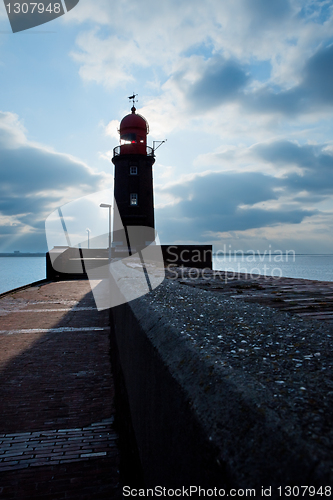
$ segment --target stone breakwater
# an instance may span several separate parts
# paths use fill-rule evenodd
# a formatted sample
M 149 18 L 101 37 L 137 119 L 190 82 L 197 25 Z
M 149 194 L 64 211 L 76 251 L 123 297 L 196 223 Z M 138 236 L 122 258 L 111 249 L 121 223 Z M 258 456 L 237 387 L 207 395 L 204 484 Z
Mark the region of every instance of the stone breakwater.
M 195 280 L 185 273 L 180 274 L 181 291 L 176 305 L 169 294 L 169 302 L 162 290 L 157 290 L 151 305 L 156 311 L 172 308 L 172 323 L 192 346 L 199 349 L 211 364 L 242 372 L 244 380 L 249 375 L 254 379 L 250 382 L 263 397 L 263 407 L 277 410 L 282 418 L 294 416 L 293 427 L 297 423 L 307 441 L 312 441 L 330 453 L 333 445 L 333 431 L 332 427 L 333 413 L 333 324 L 328 323 L 329 314 L 315 311 L 315 307 L 326 306 L 325 293 L 333 295 L 333 283 L 310 282 L 285 278 L 265 281 L 266 278 L 229 280 L 226 275 L 215 279 L 213 271 L 211 281 Z M 314 311 L 304 312 L 304 308 L 311 309 L 310 299 L 304 306 L 302 301 L 309 296 L 318 299 L 313 301 Z M 174 284 L 171 280 L 166 286 L 172 291 Z M 190 292 L 189 286 L 196 288 L 194 293 Z M 314 321 L 312 316 L 324 321 Z M 212 291 L 214 293 L 206 293 L 201 290 Z
M 328 316 L 317 310 L 322 321 L 305 314 L 311 300 L 321 307 L 328 303 L 333 284 L 287 279 L 246 279 L 228 280 L 228 276 L 214 272 L 174 268 L 168 270 L 165 282 L 151 293 L 113 311 L 113 329 L 128 395 L 134 429 L 147 485 L 163 484 L 172 487 L 184 484 L 218 485 L 248 488 L 264 486 L 305 485 L 324 486 L 333 484 L 332 431 L 333 399 L 332 354 L 333 328 Z
M 260 303 L 303 317 L 328 321 L 333 321 L 333 282 L 318 281 L 292 278 L 257 275 L 253 276 L 240 273 L 236 273 L 206 269 L 202 270 L 194 268 L 169 268 L 166 272 L 167 277 L 180 283 L 209 291 L 222 293 L 226 296 L 251 302 Z

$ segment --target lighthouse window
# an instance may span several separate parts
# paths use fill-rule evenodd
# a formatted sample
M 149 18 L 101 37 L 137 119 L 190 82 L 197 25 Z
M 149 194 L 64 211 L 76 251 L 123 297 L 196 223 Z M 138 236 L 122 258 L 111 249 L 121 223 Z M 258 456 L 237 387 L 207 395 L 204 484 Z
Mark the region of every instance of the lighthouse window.
M 130 166 L 130 175 L 137 175 L 138 171 L 137 166 Z
M 129 133 L 121 135 L 121 145 L 126 144 L 136 143 L 136 134 L 134 133 Z
M 130 196 L 130 205 L 133 206 L 137 206 L 138 204 L 138 194 L 136 193 L 131 193 Z

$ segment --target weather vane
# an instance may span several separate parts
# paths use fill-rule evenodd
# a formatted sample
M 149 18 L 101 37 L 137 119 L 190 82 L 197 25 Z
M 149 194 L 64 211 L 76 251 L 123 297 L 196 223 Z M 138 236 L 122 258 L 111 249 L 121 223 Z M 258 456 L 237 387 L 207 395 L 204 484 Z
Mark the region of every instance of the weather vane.
M 130 101 L 131 100 L 133 101 L 133 105 L 134 107 L 134 103 L 139 101 L 135 100 L 135 98 L 138 94 L 133 93 L 133 95 L 128 97 Z

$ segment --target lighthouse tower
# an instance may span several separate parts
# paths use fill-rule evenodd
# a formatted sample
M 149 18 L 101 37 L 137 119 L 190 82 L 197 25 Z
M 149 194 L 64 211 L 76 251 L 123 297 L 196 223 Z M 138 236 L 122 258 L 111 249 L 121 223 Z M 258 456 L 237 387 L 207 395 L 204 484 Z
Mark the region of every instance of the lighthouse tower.
M 142 241 L 140 246 L 145 246 L 154 241 L 154 216 L 153 183 L 152 167 L 155 161 L 155 157 L 153 148 L 147 146 L 147 136 L 149 132 L 149 127 L 145 118 L 137 113 L 133 101 L 133 106 L 130 113 L 123 118 L 120 124 L 120 146 L 114 147 L 112 161 L 115 166 L 114 183 L 114 195 L 121 221 L 126 233 L 129 226 L 140 226 L 152 229 L 143 231 L 145 235 L 144 239 L 149 241 Z M 126 242 L 114 241 L 115 246 L 127 246 Z

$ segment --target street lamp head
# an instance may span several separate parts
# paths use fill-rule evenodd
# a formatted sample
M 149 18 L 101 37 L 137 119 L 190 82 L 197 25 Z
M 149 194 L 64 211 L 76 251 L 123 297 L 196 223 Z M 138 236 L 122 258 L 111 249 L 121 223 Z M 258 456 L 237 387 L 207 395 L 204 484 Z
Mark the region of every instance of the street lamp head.
M 111 208 L 112 205 L 103 203 L 102 204 L 101 202 L 100 207 L 105 208 Z

